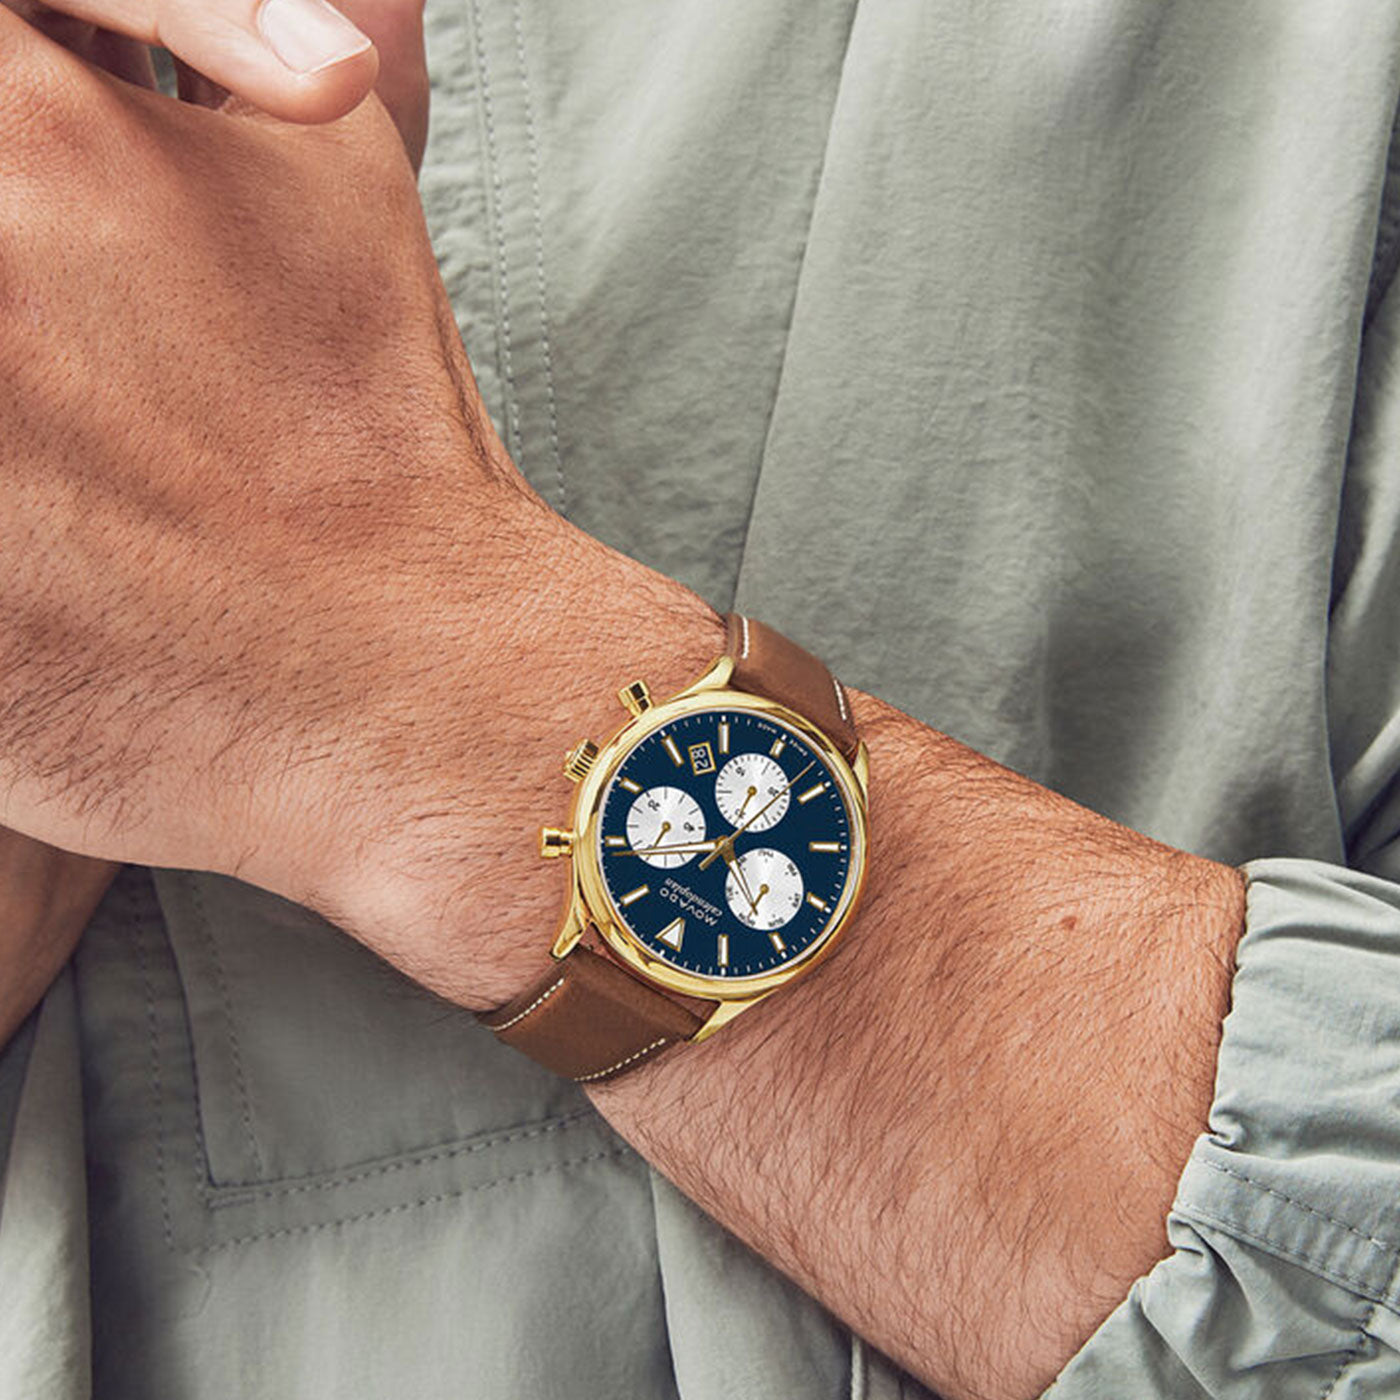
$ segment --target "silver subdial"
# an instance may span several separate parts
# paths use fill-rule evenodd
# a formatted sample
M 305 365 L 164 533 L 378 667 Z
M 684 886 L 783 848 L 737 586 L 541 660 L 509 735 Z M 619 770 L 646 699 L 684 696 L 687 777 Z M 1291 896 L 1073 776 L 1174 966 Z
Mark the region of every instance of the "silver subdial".
M 786 790 L 788 778 L 781 766 L 769 756 L 757 753 L 743 753 L 735 756 L 724 765 L 715 781 L 715 802 L 727 822 L 737 828 L 760 813 L 747 829 L 753 832 L 767 831 L 776 825 L 787 812 L 790 795 Z
M 757 848 L 738 856 L 728 870 L 725 887 L 726 899 L 733 915 L 747 927 L 766 932 L 777 930 L 789 922 L 802 906 L 804 883 L 798 867 L 786 854 L 772 848 Z
M 704 816 L 696 800 L 684 790 L 670 786 L 655 786 L 641 793 L 632 804 L 626 819 L 626 830 L 631 849 L 647 864 L 661 869 L 673 869 L 683 865 L 703 852 L 706 834 Z M 670 846 L 678 847 L 674 851 L 666 850 Z

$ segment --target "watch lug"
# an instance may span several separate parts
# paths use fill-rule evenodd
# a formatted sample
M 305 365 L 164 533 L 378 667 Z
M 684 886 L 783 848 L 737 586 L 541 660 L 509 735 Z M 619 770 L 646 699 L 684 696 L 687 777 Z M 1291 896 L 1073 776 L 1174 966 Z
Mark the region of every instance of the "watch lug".
M 572 902 L 551 948 L 551 957 L 557 960 L 566 957 L 581 942 L 587 926 L 576 898 Z
M 867 745 L 863 739 L 858 742 L 857 750 L 851 764 L 852 770 L 863 795 L 868 798 L 869 774 L 869 758 Z
M 692 1044 L 703 1041 L 769 994 L 764 993 L 751 998 L 740 1000 L 726 1000 L 719 1002 L 714 1010 L 691 1040 Z
M 734 666 L 734 658 L 726 654 L 721 654 L 700 677 L 678 694 L 689 695 L 709 690 L 724 689 L 730 687 Z

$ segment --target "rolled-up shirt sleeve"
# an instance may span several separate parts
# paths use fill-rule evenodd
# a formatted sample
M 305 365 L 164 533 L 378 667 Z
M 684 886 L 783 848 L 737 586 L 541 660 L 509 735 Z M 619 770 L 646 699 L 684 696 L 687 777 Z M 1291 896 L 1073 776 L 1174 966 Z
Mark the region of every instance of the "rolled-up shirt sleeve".
M 1047 1393 L 1056 1400 L 1111 1396 L 1272 1400 L 1333 1400 L 1400 1394 L 1400 887 L 1386 879 L 1321 862 L 1279 858 L 1250 863 L 1247 929 L 1239 946 L 1232 1007 L 1225 1023 L 1208 1132 L 1197 1141 L 1167 1224 L 1172 1253 L 1134 1288 Z

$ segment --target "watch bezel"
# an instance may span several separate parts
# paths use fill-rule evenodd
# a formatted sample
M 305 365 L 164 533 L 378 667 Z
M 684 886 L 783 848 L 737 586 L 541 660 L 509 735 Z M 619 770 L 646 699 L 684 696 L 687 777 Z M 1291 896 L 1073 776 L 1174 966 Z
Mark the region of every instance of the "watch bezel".
M 572 857 L 576 927 L 591 923 L 615 955 L 645 980 L 673 992 L 724 1002 L 752 1001 L 811 969 L 832 952 L 858 904 L 866 876 L 868 841 L 867 790 L 863 744 L 854 764 L 848 761 L 823 731 L 802 715 L 766 697 L 723 685 L 701 683 L 651 708 L 622 726 L 600 749 L 591 769 L 576 793 L 572 824 L 575 835 Z M 684 715 L 725 708 L 759 715 L 787 726 L 816 752 L 832 774 L 846 800 L 851 819 L 851 875 L 823 931 L 803 951 L 777 969 L 743 976 L 713 977 L 676 969 L 653 952 L 627 928 L 608 891 L 601 869 L 599 833 L 604 795 L 616 773 L 643 739 Z

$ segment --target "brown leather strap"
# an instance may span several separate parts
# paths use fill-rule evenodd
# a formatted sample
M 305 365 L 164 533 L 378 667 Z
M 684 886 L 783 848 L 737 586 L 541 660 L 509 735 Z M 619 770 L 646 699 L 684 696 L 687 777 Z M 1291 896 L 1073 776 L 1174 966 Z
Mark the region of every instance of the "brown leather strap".
M 630 975 L 619 965 L 581 945 L 560 960 L 547 976 L 520 996 L 480 1020 L 505 1041 L 553 1071 L 582 1082 L 599 1082 L 655 1056 L 670 1045 L 693 1036 L 703 1024 L 701 1017 Z
M 847 760 L 854 758 L 858 745 L 858 737 L 841 684 L 818 658 L 764 623 L 733 612 L 727 616 L 727 652 L 735 661 L 731 684 L 740 689 L 765 696 L 811 719 L 831 737 Z
M 658 1055 L 668 1047 L 697 1034 L 705 1018 L 662 991 L 644 983 L 607 956 L 580 944 L 557 963 L 550 973 L 511 1002 L 480 1019 L 503 1040 L 555 1072 L 586 1083 L 605 1080 Z M 814 721 L 849 760 L 856 754 L 858 739 L 843 689 L 820 660 L 770 627 L 738 614 L 727 615 L 727 655 L 733 658 L 732 687 L 770 698 Z M 703 1009 L 714 1003 L 695 1002 Z

